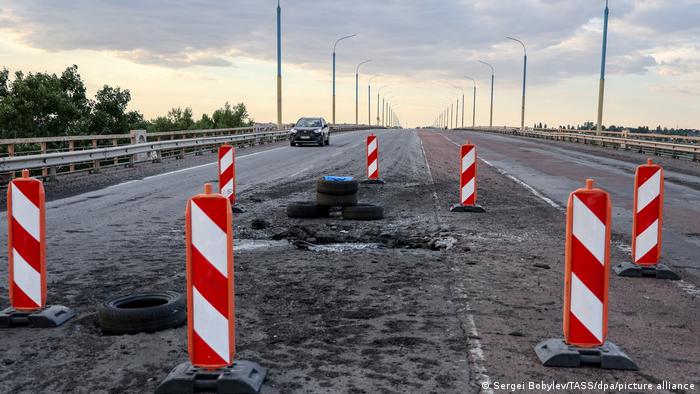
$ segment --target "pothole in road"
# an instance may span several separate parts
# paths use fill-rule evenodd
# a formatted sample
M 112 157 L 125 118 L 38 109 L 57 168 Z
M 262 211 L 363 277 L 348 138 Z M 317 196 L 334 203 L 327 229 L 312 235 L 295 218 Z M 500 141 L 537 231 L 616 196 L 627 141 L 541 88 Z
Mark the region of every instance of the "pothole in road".
M 377 229 L 332 229 L 330 232 L 328 228 L 313 226 L 294 226 L 271 236 L 276 240 L 285 240 L 300 249 L 321 252 L 338 252 L 384 248 L 397 249 L 415 249 L 448 250 L 460 245 L 457 238 L 444 234 L 420 235 L 408 232 L 382 232 Z
M 291 246 L 289 242 L 285 240 L 270 240 L 248 239 L 234 239 L 234 251 L 247 251 L 261 249 L 282 248 L 286 248 Z
M 336 252 L 351 251 L 372 249 L 385 248 L 386 246 L 382 244 L 376 243 L 336 243 L 316 245 L 301 241 L 297 241 L 294 245 L 300 248 L 304 248 L 316 252 Z

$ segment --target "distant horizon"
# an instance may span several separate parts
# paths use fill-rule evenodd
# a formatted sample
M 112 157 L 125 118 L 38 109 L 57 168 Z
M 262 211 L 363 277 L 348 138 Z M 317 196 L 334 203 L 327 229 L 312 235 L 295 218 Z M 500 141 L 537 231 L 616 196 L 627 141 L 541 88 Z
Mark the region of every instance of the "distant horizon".
M 525 126 L 541 122 L 553 125 L 582 124 L 596 117 L 604 2 L 524 0 L 518 3 L 476 0 L 468 4 L 452 1 L 426 9 L 424 2 L 410 0 L 386 7 L 367 1 L 320 4 L 303 0 L 293 2 L 282 1 L 283 123 L 292 123 L 304 115 L 331 118 L 331 53 L 335 39 L 346 34 L 359 34 L 337 46 L 337 123 L 355 123 L 355 68 L 362 60 L 374 59 L 360 69 L 359 123 L 367 123 L 368 78 L 373 77 L 371 99 L 372 122 L 376 119 L 377 89 L 383 85 L 382 95 L 390 96 L 395 112 L 405 125 L 429 125 L 441 110 L 465 97 L 467 117 L 471 120 L 472 83 L 465 75 L 477 79 L 476 124 L 488 124 L 490 70 L 476 61 L 484 60 L 495 65 L 494 125 L 519 125 L 522 82 L 522 48 L 504 37 L 513 35 L 528 44 L 528 76 Z M 78 0 L 68 3 L 44 0 L 0 5 L 0 63 L 10 71 L 59 73 L 72 64 L 77 64 L 91 98 L 104 84 L 132 91 L 130 109 L 140 111 L 148 120 L 165 114 L 173 107 L 191 107 L 196 117 L 212 112 L 226 102 L 245 104 L 255 122 L 276 123 L 276 63 L 275 2 L 241 1 L 232 6 L 210 0 L 174 7 L 157 0 L 145 3 L 109 2 L 110 12 L 104 12 L 105 2 Z M 617 0 L 610 1 L 610 25 L 603 125 L 699 130 L 700 92 L 700 31 L 695 25 L 700 9 L 699 0 L 672 2 Z M 381 19 L 392 23 L 374 23 Z

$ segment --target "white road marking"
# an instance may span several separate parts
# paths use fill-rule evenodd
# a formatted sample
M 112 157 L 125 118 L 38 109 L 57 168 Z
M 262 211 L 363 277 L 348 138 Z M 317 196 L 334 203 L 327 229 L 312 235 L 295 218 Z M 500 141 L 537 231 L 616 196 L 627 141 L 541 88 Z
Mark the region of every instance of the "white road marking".
M 436 210 L 436 215 L 437 217 L 437 212 L 439 208 L 439 206 L 438 197 L 434 186 L 435 186 L 434 178 L 433 178 L 429 163 L 427 159 L 427 155 L 426 155 L 422 141 L 423 140 L 418 137 L 420 142 L 422 152 L 426 166 L 430 184 L 433 186 L 432 197 L 433 197 Z
M 290 175 L 289 178 L 294 178 L 294 177 L 303 173 L 309 170 L 311 168 L 307 167 L 303 169 Z
M 196 169 L 210 166 L 217 165 L 217 164 L 218 163 L 214 162 L 213 163 L 209 163 L 195 166 L 173 171 L 155 175 L 146 177 L 139 180 L 140 181 L 145 181 L 153 179 L 155 179 L 180 173 Z M 122 185 L 126 183 L 123 183 L 119 185 Z
M 155 175 L 147 177 L 140 179 L 143 181 L 149 180 L 180 173 L 204 167 L 218 165 L 216 161 L 215 162 L 204 164 L 173 171 Z M 267 153 L 282 149 L 285 149 L 289 147 L 280 147 L 247 154 L 243 155 L 237 157 L 237 160 L 241 160 L 249 157 L 264 153 Z
M 491 380 L 484 364 L 485 360 L 478 330 L 475 323 L 474 317 L 472 313 L 470 304 L 468 302 L 464 304 L 466 308 L 465 313 L 467 320 L 469 332 L 467 335 L 467 344 L 472 360 L 471 366 L 478 384 L 482 388 L 480 393 L 493 394 Z M 434 181 L 422 140 L 418 135 L 430 182 L 433 190 L 432 194 L 435 205 L 436 218 L 440 227 L 441 225 L 439 218 L 439 204 Z M 459 284 L 456 289 L 461 295 L 466 293 L 462 284 Z
M 487 393 L 491 394 L 493 393 L 491 381 L 487 370 L 484 365 L 485 360 L 479 334 L 474 319 L 473 314 L 467 312 L 467 318 L 469 325 L 470 333 L 468 337 L 469 346 L 473 361 L 473 368 L 477 382 L 481 388 L 481 393 Z M 471 306 L 467 303 L 467 310 L 471 311 Z
M 700 298 L 700 288 L 697 287 L 693 284 L 689 282 L 682 280 L 677 280 L 679 281 L 675 281 L 676 285 L 692 297 L 695 297 Z
M 566 209 L 547 197 L 543 195 L 531 186 L 519 179 L 502 170 L 486 160 L 480 158 L 478 159 L 496 170 L 503 175 L 524 187 L 531 192 L 531 193 L 551 206 L 563 212 L 567 211 Z M 691 283 L 681 280 L 679 281 L 675 281 L 679 288 L 692 297 L 700 297 L 700 289 Z M 616 248 L 626 254 L 631 254 L 631 248 L 625 244 L 615 244 Z M 460 147 L 460 145 L 446 137 L 445 135 L 437 133 L 442 136 L 448 141 Z
M 502 170 L 483 158 L 479 157 L 479 160 L 498 171 L 501 174 L 512 180 L 520 185 L 524 187 L 534 195 L 545 202 L 549 205 L 559 210 L 564 211 L 564 208 L 555 202 L 551 199 L 545 196 L 528 184 L 503 170 Z M 448 141 L 457 146 L 462 146 L 457 143 L 451 140 L 446 136 L 442 134 L 439 134 Z

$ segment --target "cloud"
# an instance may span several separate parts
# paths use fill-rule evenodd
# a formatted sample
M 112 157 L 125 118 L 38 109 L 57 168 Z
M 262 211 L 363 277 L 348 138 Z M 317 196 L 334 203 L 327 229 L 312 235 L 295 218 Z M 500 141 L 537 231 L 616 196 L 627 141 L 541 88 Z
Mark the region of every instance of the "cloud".
M 338 52 L 340 72 L 353 72 L 355 64 L 367 58 L 375 59 L 366 72 L 410 78 L 458 79 L 467 72 L 485 78 L 489 73 L 476 60 L 483 59 L 495 64 L 500 80 L 514 81 L 519 78 L 521 47 L 504 39 L 507 34 L 518 37 L 527 42 L 533 83 L 545 83 L 582 75 L 596 75 L 599 68 L 603 5 L 589 0 L 472 0 L 438 1 L 410 0 L 377 2 L 372 0 L 337 2 L 302 0 L 283 0 L 283 55 L 285 63 L 327 72 L 334 39 L 345 34 L 358 33 L 357 38 L 341 43 Z M 275 2 L 271 0 L 243 0 L 224 2 L 217 0 L 74 0 L 70 1 L 36 0 L 7 2 L 0 7 L 0 26 L 26 45 L 48 51 L 81 50 L 105 51 L 136 63 L 180 69 L 194 66 L 231 67 L 241 56 L 271 62 L 276 59 Z M 675 75 L 692 72 L 700 63 L 696 55 L 700 34 L 697 22 L 700 18 L 700 2 L 688 0 L 667 1 L 655 0 L 612 0 L 611 5 L 611 27 L 608 66 L 609 73 L 638 74 L 654 70 L 661 75 Z M 685 47 L 687 51 L 671 56 L 662 49 L 673 45 Z

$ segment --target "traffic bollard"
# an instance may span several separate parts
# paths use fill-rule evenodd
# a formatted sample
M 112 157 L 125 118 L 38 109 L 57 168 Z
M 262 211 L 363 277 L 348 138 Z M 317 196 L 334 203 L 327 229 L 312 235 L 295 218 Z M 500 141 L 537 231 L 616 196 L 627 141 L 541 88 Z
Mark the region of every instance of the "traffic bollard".
M 540 360 L 545 366 L 560 367 L 579 367 L 585 365 L 598 366 L 605 369 L 617 369 L 636 370 L 637 366 L 618 346 L 606 340 L 608 325 L 608 301 L 611 218 L 611 206 L 609 193 L 593 187 L 595 182 L 588 179 L 585 188 L 574 191 L 569 196 L 567 212 L 565 261 L 565 281 L 563 319 L 564 340 L 556 338 L 543 341 L 535 347 L 535 351 Z
M 21 178 L 13 179 L 8 186 L 7 195 L 9 284 L 10 307 L 0 312 L 0 327 L 10 327 L 27 325 L 31 327 L 57 327 L 76 315 L 70 309 L 60 305 L 46 306 L 46 251 L 45 194 L 42 181 L 29 177 L 29 170 L 23 170 Z

